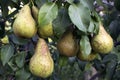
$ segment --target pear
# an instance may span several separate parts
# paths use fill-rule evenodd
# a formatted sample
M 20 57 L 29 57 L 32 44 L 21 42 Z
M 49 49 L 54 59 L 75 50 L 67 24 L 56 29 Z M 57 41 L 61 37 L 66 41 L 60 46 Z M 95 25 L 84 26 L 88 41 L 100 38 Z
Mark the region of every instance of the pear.
M 97 53 L 93 51 L 88 55 L 86 55 L 80 51 L 79 52 L 77 55 L 78 59 L 79 59 L 83 61 L 90 61 L 94 60 L 97 56 Z
M 53 34 L 53 29 L 52 22 L 49 23 L 43 26 L 39 26 L 38 29 L 38 35 L 43 38 L 47 38 L 52 36 Z
M 36 23 L 31 15 L 31 11 L 29 5 L 27 4 L 25 5 L 24 5 L 18 14 L 13 24 L 13 30 L 15 34 L 16 35 L 23 38 L 31 38 L 35 35 L 37 30 L 36 27 Z
M 76 55 L 78 51 L 78 45 L 76 40 L 74 36 L 73 37 L 73 32 L 71 31 L 66 31 L 63 35 L 59 41 L 58 39 L 57 48 L 59 50 L 60 54 L 66 56 L 71 57 Z
M 102 24 L 100 24 L 99 29 L 99 33 L 97 35 L 93 36 L 92 40 L 91 41 L 91 45 L 94 51 L 99 53 L 106 54 L 110 52 L 112 50 L 113 46 L 113 40 L 109 34 L 107 33 Z
M 33 18 L 34 18 L 36 22 L 38 21 L 38 17 L 39 9 L 35 6 L 33 4 L 32 9 Z
M 35 52 L 31 59 L 30 58 L 29 68 L 31 72 L 32 73 L 37 76 L 40 77 L 44 78 L 48 77 L 52 74 L 54 66 L 54 63 L 52 58 L 50 54 L 50 52 L 46 43 L 44 39 L 41 38 L 40 37 L 36 46 Z

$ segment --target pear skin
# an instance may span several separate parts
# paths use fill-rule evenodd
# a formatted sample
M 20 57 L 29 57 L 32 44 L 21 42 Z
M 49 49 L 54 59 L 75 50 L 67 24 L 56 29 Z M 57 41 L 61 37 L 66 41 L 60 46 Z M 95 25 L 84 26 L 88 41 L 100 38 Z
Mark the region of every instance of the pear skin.
M 106 54 L 110 52 L 112 50 L 113 46 L 113 40 L 109 34 L 107 33 L 102 24 L 100 24 L 99 31 L 99 33 L 93 37 L 91 41 L 91 45 L 94 51 L 102 54 Z
M 43 26 L 39 26 L 38 29 L 38 35 L 43 38 L 47 38 L 52 36 L 53 34 L 53 29 L 52 22 L 49 23 Z
M 36 23 L 31 15 L 31 11 L 29 5 L 27 4 L 25 5 L 24 5 L 18 14 L 13 24 L 13 31 L 15 34 L 16 35 L 23 38 L 31 38 L 35 35 L 37 30 L 36 25 Z
M 94 60 L 97 56 L 97 53 L 96 52 L 92 52 L 88 55 L 83 54 L 85 53 L 81 53 L 81 51 L 80 51 L 77 56 L 78 58 L 79 59 L 83 61 L 90 61 Z
M 73 35 L 72 31 L 67 31 L 67 33 L 66 31 L 58 42 L 57 45 L 57 49 L 59 50 L 60 54 L 66 56 L 71 57 L 76 55 L 78 51 L 78 45 L 76 40 Z
M 52 58 L 50 54 L 50 52 L 46 43 L 44 39 L 41 38 L 40 37 L 36 46 L 35 52 L 31 59 L 30 58 L 29 68 L 32 74 L 33 74 L 39 77 L 45 78 L 49 77 L 52 73 L 54 68 L 54 63 Z
M 35 6 L 33 4 L 32 9 L 33 18 L 34 18 L 36 22 L 38 21 L 38 17 L 39 9 Z

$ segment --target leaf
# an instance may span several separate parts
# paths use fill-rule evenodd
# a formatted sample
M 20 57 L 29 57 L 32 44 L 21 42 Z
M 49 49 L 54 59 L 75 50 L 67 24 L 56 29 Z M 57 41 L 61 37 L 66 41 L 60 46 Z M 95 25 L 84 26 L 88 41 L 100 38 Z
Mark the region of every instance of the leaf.
M 119 28 L 120 22 L 120 20 L 115 20 L 111 22 L 109 26 L 110 33 L 113 39 L 116 40 L 117 40 L 118 37 L 120 32 L 120 26 Z
M 85 70 L 85 67 L 88 62 L 84 61 L 82 61 L 78 59 L 78 64 L 80 69 L 83 71 Z
M 59 59 L 59 66 L 61 67 L 66 66 L 66 65 L 68 62 L 68 57 L 64 56 L 60 56 Z
M 4 45 L 3 47 L 2 45 L 1 52 L 1 59 L 3 66 L 8 62 L 13 55 L 14 51 L 14 47 L 11 45 Z
M 11 0 L 16 3 L 19 1 L 17 0 Z
M 58 8 L 56 4 L 54 3 L 46 3 L 40 8 L 38 16 L 38 22 L 39 26 L 43 26 L 53 21 L 57 16 L 58 12 Z
M 81 2 L 83 5 L 91 10 L 94 10 L 94 5 L 93 7 L 94 0 L 81 0 Z
M 15 61 L 18 67 L 21 68 L 24 66 L 24 65 L 26 54 L 25 52 L 22 52 L 18 53 L 19 54 L 15 57 Z
M 93 33 L 95 28 L 95 26 L 93 20 L 90 20 L 90 24 L 88 30 L 89 33 Z
M 73 4 L 69 6 L 69 12 L 68 10 L 70 18 L 73 23 L 74 24 L 75 24 L 77 28 L 81 31 L 85 33 L 87 33 L 87 28 L 89 27 L 90 21 L 90 13 L 89 9 L 85 7 L 81 4 Z M 86 15 L 87 15 L 87 16 L 86 17 Z
M 11 70 L 14 71 L 18 70 L 18 67 L 16 66 L 15 59 L 13 56 L 8 63 L 9 68 L 13 69 Z
M 91 46 L 89 40 L 90 39 L 86 36 L 82 36 L 81 40 L 80 41 L 80 49 L 84 56 L 88 56 L 91 52 Z
M 112 80 L 113 76 L 115 72 L 115 70 L 117 63 L 115 60 L 112 60 L 112 61 L 108 63 L 106 69 L 106 73 L 105 80 Z
M 74 1 L 75 0 L 67 0 L 68 3 L 72 4 Z
M 117 60 L 118 59 L 117 55 L 113 54 L 109 54 L 107 55 L 103 58 L 102 63 L 107 63 L 113 60 Z
M 16 70 L 15 77 L 17 80 L 28 80 L 29 76 L 30 78 L 30 73 L 28 72 L 23 68 L 21 69 L 17 71 Z
M 53 25 L 54 33 L 56 37 L 60 37 L 65 31 L 66 29 L 71 23 L 69 16 L 67 12 L 67 9 L 63 8 L 60 8 L 58 14 L 57 18 L 53 21 Z
M 13 34 L 9 36 L 11 37 L 10 38 L 15 44 L 22 45 L 27 44 L 29 40 L 28 39 L 24 39 L 16 36 Z
M 95 27 L 94 32 L 96 34 L 98 34 L 99 30 L 99 27 L 101 19 L 100 18 L 97 12 L 93 11 L 92 11 L 91 15 L 91 19 L 93 22 Z
M 91 19 L 90 24 L 88 30 L 89 34 L 90 33 L 98 34 L 99 30 L 99 22 L 96 22 Z
M 38 8 L 40 8 L 43 4 L 48 2 L 48 0 L 35 0 L 36 5 L 37 3 Z

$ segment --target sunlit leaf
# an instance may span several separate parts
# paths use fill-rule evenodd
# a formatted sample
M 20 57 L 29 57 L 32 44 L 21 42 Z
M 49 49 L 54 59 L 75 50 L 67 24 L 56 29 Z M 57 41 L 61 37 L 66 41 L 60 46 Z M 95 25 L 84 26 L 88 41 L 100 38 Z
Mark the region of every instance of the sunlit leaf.
M 89 9 L 85 7 L 81 4 L 73 4 L 69 6 L 69 15 L 72 22 L 76 25 L 79 30 L 85 33 L 87 32 L 87 29 L 90 23 L 90 13 Z
M 47 24 L 53 21 L 57 16 L 58 12 L 58 8 L 56 4 L 54 3 L 46 3 L 40 8 L 38 16 L 38 22 L 39 26 L 42 26 Z
M 72 4 L 74 0 L 67 0 L 68 3 Z
M 81 52 L 85 55 L 83 56 L 87 55 L 86 56 L 90 54 L 91 52 L 91 46 L 89 40 L 90 39 L 86 36 L 82 36 L 82 37 L 80 41 L 80 48 Z
M 94 5 L 93 7 L 94 0 L 81 0 L 81 2 L 83 5 L 91 10 L 94 10 Z

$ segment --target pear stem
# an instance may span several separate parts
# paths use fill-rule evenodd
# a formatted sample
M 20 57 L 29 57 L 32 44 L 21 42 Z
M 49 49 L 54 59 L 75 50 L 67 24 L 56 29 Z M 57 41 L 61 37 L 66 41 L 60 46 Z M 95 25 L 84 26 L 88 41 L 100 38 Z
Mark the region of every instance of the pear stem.
M 31 5 L 34 6 L 34 4 L 33 0 L 31 0 L 29 1 L 33 4 Z

